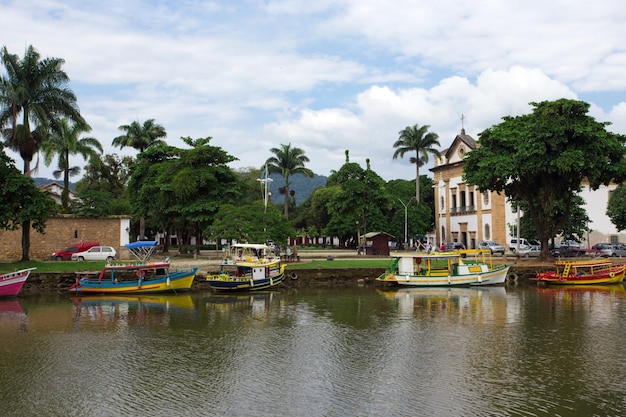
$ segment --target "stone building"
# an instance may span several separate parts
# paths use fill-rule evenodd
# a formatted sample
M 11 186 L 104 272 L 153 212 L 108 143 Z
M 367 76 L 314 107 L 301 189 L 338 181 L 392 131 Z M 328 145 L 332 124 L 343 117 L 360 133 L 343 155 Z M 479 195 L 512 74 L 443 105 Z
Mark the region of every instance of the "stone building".
M 518 222 L 518 215 L 504 195 L 493 192 L 482 192 L 474 186 L 466 184 L 463 180 L 464 155 L 477 147 L 477 142 L 470 136 L 465 133 L 465 129 L 461 129 L 461 133 L 455 137 L 450 147 L 442 152 L 442 160 L 435 159 L 434 166 L 431 170 L 433 174 L 435 201 L 435 232 L 437 244 L 457 241 L 464 243 L 467 248 L 476 248 L 479 242 L 485 240 L 493 240 L 507 247 L 514 236 Z M 610 195 L 617 185 L 601 186 L 597 191 L 585 186 L 581 195 L 585 201 L 585 208 L 591 221 L 589 227 L 593 230 L 584 238 L 583 246 L 589 247 L 598 242 L 626 242 L 626 235 L 618 232 L 605 213 Z
M 48 219 L 46 223 L 45 234 L 40 234 L 31 229 L 30 237 L 31 241 L 30 252 L 30 258 L 38 260 L 50 260 L 52 253 L 64 249 L 73 243 L 84 241 L 98 241 L 102 245 L 111 246 L 115 248 L 120 259 L 128 259 L 130 254 L 125 246 L 129 241 L 130 217 L 120 216 L 114 216 L 103 218 L 83 218 L 70 215 L 64 215 Z M 16 261 L 20 259 L 22 254 L 21 241 L 21 229 L 13 231 L 0 230 L 0 261 Z

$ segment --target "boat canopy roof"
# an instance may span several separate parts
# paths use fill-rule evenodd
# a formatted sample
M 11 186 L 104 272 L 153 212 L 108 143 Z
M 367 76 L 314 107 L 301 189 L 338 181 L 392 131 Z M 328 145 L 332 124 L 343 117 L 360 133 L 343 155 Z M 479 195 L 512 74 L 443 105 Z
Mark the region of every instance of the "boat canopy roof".
M 252 249 L 268 249 L 269 247 L 268 245 L 264 244 L 253 244 L 243 243 L 239 243 L 237 244 L 233 244 L 232 243 L 231 248 Z
M 129 249 L 135 249 L 139 248 L 152 247 L 156 246 L 158 242 L 156 241 L 137 241 L 124 245 Z

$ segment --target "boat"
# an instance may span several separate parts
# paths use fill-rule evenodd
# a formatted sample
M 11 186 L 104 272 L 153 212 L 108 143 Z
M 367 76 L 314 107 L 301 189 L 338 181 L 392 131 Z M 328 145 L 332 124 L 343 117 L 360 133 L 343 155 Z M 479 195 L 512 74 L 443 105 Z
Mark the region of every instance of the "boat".
M 285 266 L 278 257 L 273 255 L 268 245 L 262 244 L 252 244 L 243 243 L 232 245 L 225 251 L 218 274 L 207 276 L 206 280 L 210 288 L 219 291 L 251 291 L 271 288 L 276 286 L 284 280 L 284 272 Z
M 480 249 L 468 249 L 450 252 L 422 253 L 397 253 L 393 255 L 386 271 L 375 280 L 390 283 L 400 286 L 419 287 L 466 286 L 498 285 L 505 282 L 510 266 L 506 264 L 494 264 L 490 250 Z
M 80 273 L 81 277 L 71 288 L 69 292 L 87 294 L 133 294 L 167 292 L 173 292 L 191 289 L 198 267 L 176 269 L 172 269 L 168 258 L 160 262 L 147 262 L 154 252 L 157 245 L 157 241 L 140 241 L 126 245 L 129 251 L 138 258 L 138 262 L 108 262 L 99 273 Z
M 198 267 L 171 270 L 169 262 L 155 262 L 153 263 L 112 263 L 105 265 L 99 274 L 82 273 L 82 277 L 70 288 L 70 292 L 86 294 L 132 294 L 166 292 L 173 292 L 191 289 Z
M 26 281 L 30 277 L 31 271 L 37 269 L 34 267 L 32 268 L 22 269 L 17 271 L 6 273 L 0 275 L 0 297 L 9 297 L 18 295 Z
M 622 264 L 615 265 L 608 259 L 572 260 L 559 259 L 554 263 L 555 269 L 551 271 L 547 271 L 539 272 L 535 277 L 528 280 L 545 284 L 568 285 L 583 285 L 604 284 L 619 283 L 623 281 L 626 270 L 626 265 Z

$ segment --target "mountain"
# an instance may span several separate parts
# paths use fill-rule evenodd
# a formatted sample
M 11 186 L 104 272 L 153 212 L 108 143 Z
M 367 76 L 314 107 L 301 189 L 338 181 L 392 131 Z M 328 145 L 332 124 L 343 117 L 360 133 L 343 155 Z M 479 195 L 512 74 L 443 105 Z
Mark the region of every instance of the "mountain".
M 55 182 L 61 186 L 63 186 L 63 180 L 61 179 L 58 180 L 40 177 L 34 177 L 33 180 L 36 186 L 39 187 L 43 185 L 47 185 L 47 184 Z M 75 183 L 71 182 L 70 181 L 69 186 L 70 190 L 74 191 L 75 189 Z
M 301 174 L 295 174 L 290 176 L 290 190 L 295 191 L 296 206 L 300 206 L 316 188 L 326 186 L 327 177 L 315 174 L 310 179 Z M 274 204 L 279 204 L 284 202 L 284 195 L 280 194 L 279 189 L 285 185 L 284 180 L 280 174 L 275 173 L 270 175 L 272 182 L 269 183 L 269 190 L 271 194 L 271 199 Z

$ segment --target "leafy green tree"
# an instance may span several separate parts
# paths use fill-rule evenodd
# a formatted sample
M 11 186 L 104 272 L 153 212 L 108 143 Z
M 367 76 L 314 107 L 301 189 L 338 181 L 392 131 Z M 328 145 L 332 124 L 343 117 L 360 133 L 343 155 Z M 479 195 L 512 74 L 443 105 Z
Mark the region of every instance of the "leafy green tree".
M 81 133 L 90 131 L 91 127 L 78 124 L 71 125 L 67 119 L 61 119 L 59 122 L 59 128 L 58 132 L 53 132 L 42 146 L 43 155 L 46 166 L 50 165 L 54 157 L 58 155 L 58 169 L 53 172 L 54 177 L 59 179 L 62 174 L 64 187 L 62 192 L 61 199 L 64 210 L 69 209 L 69 177 L 80 174 L 81 168 L 77 166 L 71 167 L 69 159 L 71 155 L 81 154 L 85 159 L 97 158 L 98 154 L 96 151 L 103 152 L 102 146 L 98 140 L 92 137 L 87 137 L 79 138 Z
M 346 162 L 337 172 L 333 172 L 327 181 L 327 187 L 339 186 L 340 190 L 327 205 L 331 218 L 325 229 L 324 234 L 338 237 L 343 241 L 349 240 L 351 236 L 357 237 L 355 232 L 359 231 L 362 236 L 370 230 L 376 230 L 385 231 L 386 225 L 386 217 L 384 213 L 390 208 L 390 197 L 385 191 L 385 181 L 370 169 L 369 160 L 367 160 L 367 168 L 363 169 L 359 164 L 349 162 L 349 152 L 346 150 Z
M 163 126 L 156 124 L 154 119 L 148 119 L 142 125 L 138 121 L 134 121 L 129 125 L 120 125 L 118 129 L 126 133 L 114 138 L 112 144 L 121 148 L 127 147 L 131 147 L 137 150 L 141 153 L 151 147 L 167 144 L 163 139 L 167 136 L 166 131 Z M 139 233 L 141 238 L 145 238 L 145 219 L 142 215 L 140 218 L 140 231 Z
M 414 195 L 414 185 L 412 181 L 398 179 L 389 181 L 386 185 L 386 191 L 391 202 L 391 208 L 388 212 L 387 229 L 386 231 L 396 237 L 397 241 L 404 242 L 404 233 L 405 221 L 404 217 L 406 204 L 407 226 L 407 236 L 409 240 L 416 235 L 424 235 L 434 228 L 434 192 L 431 179 L 426 176 L 421 176 L 420 181 L 421 203 L 416 205 Z
M 87 217 L 100 217 L 108 215 L 126 215 L 131 214 L 131 209 L 127 189 L 130 176 L 130 167 L 135 165 L 135 159 L 129 156 L 120 157 L 115 154 L 107 154 L 102 157 L 98 156 L 91 159 L 85 167 L 83 178 L 76 183 L 76 190 L 79 200 L 73 204 L 74 213 Z
M 566 227 L 566 219 L 571 216 L 583 179 L 588 179 L 591 189 L 596 189 L 602 184 L 608 184 L 614 179 L 622 180 L 625 170 L 624 156 L 625 151 L 623 135 L 611 133 L 606 130 L 607 123 L 601 123 L 587 115 L 590 104 L 568 99 L 531 103 L 534 108 L 532 113 L 515 117 L 507 116 L 502 123 L 488 128 L 479 135 L 479 147 L 466 155 L 464 179 L 467 183 L 476 185 L 482 190 L 502 192 L 516 204 L 520 204 L 533 221 L 542 246 L 542 259 L 549 257 L 548 240 Z
M 307 177 L 313 177 L 313 172 L 305 167 L 305 163 L 309 162 L 309 158 L 305 154 L 304 150 L 296 147 L 292 147 L 291 143 L 287 145 L 281 144 L 281 148 L 273 148 L 269 150 L 275 155 L 267 159 L 265 163 L 270 173 L 280 173 L 285 182 L 284 192 L 285 196 L 284 207 L 284 215 L 288 218 L 289 208 L 290 181 L 289 179 L 290 175 L 299 173 Z
M 410 158 L 410 163 L 415 165 L 416 169 L 415 190 L 415 198 L 418 204 L 420 203 L 420 179 L 419 168 L 428 163 L 430 153 L 438 158 L 441 158 L 440 152 L 433 146 L 440 146 L 437 133 L 432 132 L 428 132 L 429 125 L 420 126 L 416 124 L 408 127 L 399 132 L 399 139 L 392 145 L 396 149 L 393 155 L 393 160 L 403 156 L 408 152 L 415 152 L 416 156 Z
M 626 187 L 623 183 L 618 185 L 614 191 L 610 195 L 606 213 L 610 220 L 616 227 L 618 231 L 626 230 Z
M 191 146 L 191 149 L 181 149 L 164 145 L 152 147 L 139 154 L 134 168 L 129 186 L 133 211 L 137 215 L 149 218 L 164 230 L 170 230 L 174 226 L 183 244 L 187 245 L 190 235 L 196 236 L 197 245 L 201 245 L 202 239 L 201 232 L 210 224 L 222 204 L 233 202 L 238 194 L 239 184 L 237 175 L 226 165 L 237 159 L 218 147 L 208 145 L 211 137 L 197 139 L 181 138 L 184 142 Z
M 294 237 L 295 233 L 291 227 L 287 218 L 274 206 L 268 206 L 267 210 L 262 200 L 254 203 L 237 206 L 230 204 L 222 204 L 211 225 L 205 229 L 204 235 L 218 241 L 222 239 L 239 242 L 258 243 L 265 242 L 270 239 L 276 242 L 284 242 L 290 237 Z
M 37 188 L 31 178 L 24 175 L 15 167 L 13 162 L 0 147 L 0 207 L 0 228 L 6 230 L 15 230 L 24 224 L 26 219 L 39 234 L 44 232 L 46 220 L 55 213 L 56 204 L 52 199 Z
M 31 162 L 50 132 L 59 130 L 59 119 L 65 117 L 79 125 L 87 126 L 77 107 L 75 94 L 68 88 L 69 77 L 61 68 L 65 60 L 58 58 L 49 58 L 41 59 L 40 54 L 31 46 L 27 47 L 23 60 L 14 54 L 10 54 L 5 46 L 0 52 L 0 57 L 7 73 L 0 77 L 0 125 L 7 144 L 11 149 L 19 153 L 24 162 L 23 172 L 27 175 L 31 175 Z M 27 218 L 22 226 L 22 261 L 29 261 L 30 241 L 30 222 Z M 21 123 L 17 122 L 21 116 Z

